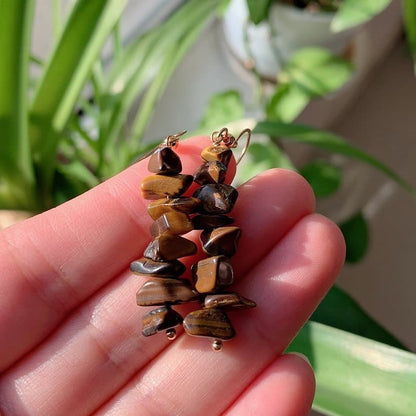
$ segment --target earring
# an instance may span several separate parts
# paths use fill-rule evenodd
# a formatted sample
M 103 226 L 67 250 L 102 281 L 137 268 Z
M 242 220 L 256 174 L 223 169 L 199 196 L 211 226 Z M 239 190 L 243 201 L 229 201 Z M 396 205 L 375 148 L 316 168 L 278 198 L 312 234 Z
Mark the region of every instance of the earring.
M 238 196 L 237 190 L 224 182 L 229 162 L 232 156 L 231 149 L 236 147 L 240 138 L 247 134 L 246 144 L 237 162 L 237 165 L 247 149 L 251 133 L 249 129 L 245 130 L 236 138 L 229 134 L 228 129 L 224 128 L 211 136 L 213 144 L 201 152 L 203 163 L 193 176 L 180 174 L 182 168 L 180 159 L 173 149 L 184 132 L 168 137 L 151 155 L 148 164 L 149 171 L 155 174 L 144 179 L 140 185 L 144 199 L 156 200 L 148 206 L 148 212 L 155 221 L 150 228 L 153 239 L 145 250 L 142 258 L 131 263 L 130 270 L 138 274 L 153 277 L 140 288 L 136 295 L 137 304 L 141 306 L 160 306 L 142 316 L 143 336 L 149 336 L 165 330 L 169 339 L 174 339 L 176 335 L 175 327 L 182 323 L 188 335 L 213 338 L 212 347 L 216 352 L 222 349 L 222 341 L 231 340 L 235 335 L 235 331 L 225 311 L 252 308 L 256 306 L 254 302 L 235 293 L 223 291 L 234 282 L 234 271 L 228 259 L 235 254 L 241 232 L 240 228 L 233 225 L 234 219 L 226 215 L 232 210 Z M 210 257 L 199 261 L 191 266 L 193 286 L 185 279 L 180 278 L 187 268 L 177 259 L 197 253 L 196 244 L 180 236 L 192 230 L 202 230 L 200 237 L 203 251 Z M 191 302 L 199 301 L 203 309 L 191 312 L 184 319 L 178 312 L 172 309 L 172 305 Z M 193 197 L 182 197 L 193 181 L 202 186 L 194 192 Z

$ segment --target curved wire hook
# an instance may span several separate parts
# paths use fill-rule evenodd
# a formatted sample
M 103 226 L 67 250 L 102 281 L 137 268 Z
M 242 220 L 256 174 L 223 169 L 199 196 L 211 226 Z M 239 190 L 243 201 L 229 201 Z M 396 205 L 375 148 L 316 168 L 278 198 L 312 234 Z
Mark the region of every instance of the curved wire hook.
M 247 134 L 247 138 L 243 149 L 239 157 L 236 161 L 236 165 L 238 165 L 246 153 L 248 149 L 249 143 L 250 145 L 251 134 L 251 130 L 248 128 L 247 128 L 243 130 L 235 140 L 235 146 L 237 146 L 240 139 L 246 134 Z
M 251 130 L 247 128 L 242 131 L 237 138 L 229 134 L 228 128 L 224 127 L 219 131 L 212 132 L 211 139 L 215 147 L 222 143 L 229 148 L 236 148 L 240 139 L 247 133 L 247 137 L 245 145 L 239 157 L 236 161 L 237 166 L 246 153 L 250 142 L 251 134 Z

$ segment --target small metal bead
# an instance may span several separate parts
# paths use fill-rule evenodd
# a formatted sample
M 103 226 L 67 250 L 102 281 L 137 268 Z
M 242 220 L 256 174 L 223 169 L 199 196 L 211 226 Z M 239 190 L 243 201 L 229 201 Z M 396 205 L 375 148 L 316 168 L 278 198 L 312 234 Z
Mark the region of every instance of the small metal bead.
M 222 350 L 222 348 L 223 344 L 221 340 L 217 339 L 214 339 L 212 343 L 212 347 L 213 351 L 218 352 Z
M 169 340 L 173 340 L 175 339 L 177 334 L 176 335 L 176 330 L 173 328 L 169 328 L 171 329 L 166 330 L 166 335 Z

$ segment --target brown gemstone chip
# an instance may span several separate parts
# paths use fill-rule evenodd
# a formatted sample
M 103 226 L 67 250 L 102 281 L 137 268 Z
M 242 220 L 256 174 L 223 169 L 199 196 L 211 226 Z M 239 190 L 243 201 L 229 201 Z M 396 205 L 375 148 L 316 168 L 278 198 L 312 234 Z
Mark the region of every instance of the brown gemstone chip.
M 194 177 L 194 181 L 200 185 L 203 185 L 211 183 L 223 183 L 225 179 L 227 168 L 224 164 L 218 161 L 210 161 L 212 162 L 207 162 L 201 165 L 199 169 L 195 172 Z
M 227 258 L 223 256 L 216 256 L 204 259 L 192 265 L 191 270 L 195 288 L 200 293 L 207 293 L 216 291 L 233 284 L 233 269 Z
M 217 145 L 217 146 L 213 145 L 206 148 L 202 150 L 201 155 L 202 159 L 208 162 L 214 161 L 218 161 L 227 167 L 232 156 L 232 151 L 226 146 Z
M 204 307 L 208 309 L 214 308 L 218 308 L 224 310 L 239 310 L 252 308 L 256 307 L 256 303 L 249 299 L 245 298 L 241 296 L 236 293 L 223 293 L 221 294 L 211 294 L 206 296 L 204 300 Z
M 190 214 L 196 212 L 201 204 L 201 202 L 199 199 L 191 197 L 179 197 L 181 198 L 167 199 L 165 198 L 159 199 L 149 204 L 147 209 L 150 216 L 155 220 L 165 213 L 170 212 L 181 212 L 186 214 Z
M 198 189 L 194 192 L 193 196 L 201 200 L 202 208 L 202 212 L 209 214 L 225 214 L 231 211 L 238 197 L 238 191 L 233 187 L 226 184 L 207 184 Z
M 142 318 L 142 334 L 147 337 L 153 335 L 157 333 L 177 326 L 181 324 L 183 320 L 182 316 L 177 312 L 172 309 L 168 306 L 164 306 L 146 313 Z
M 168 261 L 164 262 L 154 261 L 150 259 L 144 257 L 134 261 L 130 264 L 130 270 L 134 273 L 141 275 L 145 275 L 157 277 L 170 277 L 174 278 L 180 276 L 185 272 L 186 268 L 184 264 L 177 260 Z
M 235 226 L 229 226 L 225 227 L 221 227 L 213 229 L 209 229 L 205 230 L 201 233 L 200 238 L 204 252 L 211 256 L 223 255 L 229 257 L 233 256 L 237 250 L 237 246 L 238 242 L 241 232 L 240 228 Z
M 167 233 L 175 235 L 184 234 L 192 230 L 193 226 L 192 222 L 186 214 L 179 212 L 169 212 L 160 216 L 152 225 L 150 230 L 152 237 L 156 237 L 164 233 Z
M 149 159 L 148 166 L 148 171 L 158 174 L 168 174 L 166 175 L 179 174 L 183 168 L 179 156 L 168 146 L 159 148 L 153 153 Z
M 159 199 L 165 197 L 170 197 L 174 198 L 183 194 L 193 182 L 193 175 L 185 175 L 181 174 L 169 176 L 156 174 L 157 175 L 150 175 L 143 180 L 141 184 L 142 195 L 144 199 Z
M 183 257 L 192 255 L 197 252 L 197 247 L 195 243 L 182 237 L 169 234 L 162 234 L 151 241 L 144 252 L 144 257 L 149 258 L 155 261 L 171 261 Z
M 201 310 L 193 311 L 186 316 L 183 322 L 184 329 L 189 335 L 203 337 L 210 337 L 225 340 L 232 339 L 235 335 L 235 331 L 227 315 L 222 311 L 218 309 L 203 309 Z
M 231 224 L 234 222 L 234 218 L 224 215 L 210 215 L 200 214 L 202 215 L 197 215 L 192 218 L 192 221 L 194 229 L 199 229 L 214 228 L 226 226 Z
M 149 280 L 140 288 L 136 295 L 136 301 L 139 306 L 148 306 L 170 304 L 179 304 L 193 301 L 198 299 L 198 296 L 196 292 L 191 289 L 189 281 L 181 279 L 158 278 Z

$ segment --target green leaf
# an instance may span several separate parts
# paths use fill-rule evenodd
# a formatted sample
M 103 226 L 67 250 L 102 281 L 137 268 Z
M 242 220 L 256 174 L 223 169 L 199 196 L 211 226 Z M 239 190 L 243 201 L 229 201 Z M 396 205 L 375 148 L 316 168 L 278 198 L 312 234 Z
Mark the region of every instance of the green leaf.
M 35 209 L 37 205 L 35 194 L 35 179 L 28 136 L 28 120 L 27 116 L 28 100 L 28 71 L 30 55 L 30 38 L 33 14 L 33 2 L 22 0 L 9 1 L 0 0 L 0 48 L 2 56 L 0 67 L 0 172 L 1 179 L 0 185 L 3 189 L 4 195 L 8 197 L 2 201 L 10 208 Z
M 358 213 L 353 216 L 341 224 L 340 223 L 340 228 L 344 236 L 346 244 L 346 261 L 351 263 L 355 263 L 361 260 L 365 254 L 368 247 L 369 239 L 369 233 L 367 223 L 362 213 Z
M 327 325 L 387 344 L 397 348 L 407 349 L 402 343 L 368 315 L 354 299 L 343 290 L 337 286 L 333 286 L 313 314 L 310 319 L 317 322 Z
M 413 56 L 414 64 L 414 70 L 416 74 L 416 62 L 415 64 L 416 58 L 416 4 L 415 0 L 403 0 L 403 13 L 407 40 Z
M 309 322 L 303 328 L 289 347 L 288 351 L 297 351 L 306 355 L 314 368 L 317 384 L 314 402 L 314 408 L 326 414 L 340 416 L 361 416 L 365 415 L 390 416 L 413 416 L 416 408 L 416 358 L 415 354 L 391 347 L 356 335 L 314 322 Z
M 251 143 L 244 158 L 237 171 L 236 183 L 242 183 L 250 179 L 263 171 L 276 167 L 295 170 L 293 165 L 287 155 L 283 152 L 271 141 L 267 143 Z
M 244 115 L 244 107 L 240 93 L 235 90 L 230 90 L 215 94 L 210 98 L 204 114 L 200 122 L 199 128 L 208 130 L 220 126 L 225 125 L 230 122 L 242 118 Z
M 334 55 L 325 49 L 312 47 L 302 49 L 293 54 L 283 71 L 278 74 L 278 81 L 282 83 L 295 85 L 305 93 L 308 97 L 320 97 L 338 89 L 346 83 L 351 78 L 353 71 L 353 67 L 350 62 Z
M 304 176 L 311 186 L 314 192 L 316 197 L 323 197 L 328 196 L 337 191 L 341 182 L 341 178 L 342 174 L 340 169 L 334 165 L 324 161 L 315 161 L 303 166 L 300 170 L 301 175 Z
M 138 97 L 142 96 L 142 100 L 134 118 L 131 136 L 138 143 L 152 114 L 157 100 L 163 91 L 173 71 L 208 22 L 214 15 L 218 6 L 222 4 L 222 0 L 213 0 L 209 2 L 202 2 L 198 0 L 190 0 L 183 5 L 164 23 L 133 41 L 121 55 L 110 74 L 108 81 L 107 94 L 115 99 L 116 103 L 106 110 L 104 110 L 103 125 L 101 129 L 100 141 L 106 150 L 106 160 L 114 154 L 113 150 L 117 145 L 117 139 L 121 134 L 126 119 L 133 104 Z
M 329 132 L 302 125 L 294 124 L 288 124 L 272 121 L 260 121 L 253 130 L 253 133 L 266 134 L 272 137 L 279 137 L 283 140 L 289 140 L 301 142 L 328 151 L 341 154 L 345 156 L 360 160 L 370 165 L 379 170 L 392 179 L 412 195 L 416 199 L 416 189 L 387 166 L 370 155 L 344 141 L 341 137 Z
M 250 21 L 256 25 L 268 18 L 269 10 L 273 0 L 246 0 L 249 14 Z
M 369 20 L 386 8 L 390 4 L 392 0 L 344 0 L 342 3 L 331 24 L 331 30 L 335 32 L 339 32 L 358 25 Z
M 74 6 L 58 41 L 52 53 L 41 80 L 36 91 L 31 110 L 31 128 L 30 133 L 40 172 L 46 188 L 50 186 L 52 179 L 55 155 L 58 141 L 68 121 L 76 101 L 82 90 L 94 64 L 102 48 L 123 10 L 127 0 L 104 0 L 100 1 L 78 0 Z
M 281 83 L 277 85 L 275 92 L 266 106 L 266 112 L 269 119 L 288 123 L 294 120 L 305 108 L 311 99 L 310 95 L 297 85 L 294 83 Z

